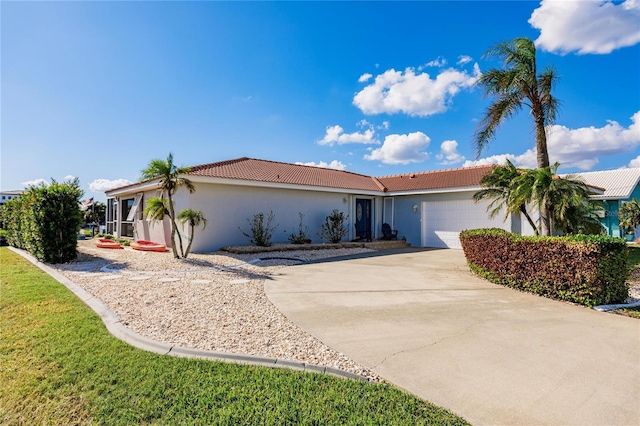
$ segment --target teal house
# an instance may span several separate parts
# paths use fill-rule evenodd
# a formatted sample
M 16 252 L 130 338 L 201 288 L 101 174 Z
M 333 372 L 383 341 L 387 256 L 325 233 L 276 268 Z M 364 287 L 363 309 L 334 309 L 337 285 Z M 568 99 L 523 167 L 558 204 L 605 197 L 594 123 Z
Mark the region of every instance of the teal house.
M 603 200 L 605 205 L 605 210 L 601 217 L 601 221 L 610 236 L 621 237 L 625 237 L 624 231 L 620 229 L 618 214 L 621 205 L 633 199 L 640 199 L 640 168 L 625 168 L 613 170 L 588 172 L 575 174 L 584 180 L 588 185 L 604 189 L 604 193 L 592 196 L 594 199 Z M 636 229 L 634 238 L 640 237 L 640 229 Z

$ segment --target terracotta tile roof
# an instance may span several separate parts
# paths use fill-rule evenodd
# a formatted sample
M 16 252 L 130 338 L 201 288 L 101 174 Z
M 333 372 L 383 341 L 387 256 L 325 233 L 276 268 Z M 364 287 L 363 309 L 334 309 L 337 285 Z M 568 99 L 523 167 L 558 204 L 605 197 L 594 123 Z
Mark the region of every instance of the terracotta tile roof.
M 248 182 L 263 182 L 353 190 L 383 192 L 426 190 L 474 186 L 478 186 L 481 178 L 491 170 L 493 166 L 484 166 L 396 175 L 376 178 L 352 172 L 243 157 L 236 159 L 200 165 L 191 167 L 189 175 L 238 180 L 244 180 Z M 140 182 L 109 190 L 107 194 L 129 188 L 133 188 L 145 182 Z
M 377 179 L 387 188 L 389 192 L 426 190 L 465 187 L 475 187 L 480 185 L 480 180 L 493 169 L 494 165 L 488 165 L 484 166 L 479 166 L 463 168 L 432 171 L 380 177 Z
M 301 165 L 242 157 L 237 159 L 201 165 L 191 167 L 190 175 L 252 181 L 266 182 L 297 185 L 372 191 L 384 191 L 384 189 L 375 178 L 351 172 Z

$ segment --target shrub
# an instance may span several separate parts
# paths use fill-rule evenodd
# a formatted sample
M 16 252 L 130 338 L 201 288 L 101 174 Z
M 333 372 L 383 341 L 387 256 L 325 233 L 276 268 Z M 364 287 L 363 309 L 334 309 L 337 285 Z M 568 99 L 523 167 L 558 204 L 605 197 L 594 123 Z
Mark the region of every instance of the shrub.
M 626 281 L 628 275 L 627 262 L 627 247 L 624 239 L 598 235 L 581 235 L 558 237 L 530 237 L 513 234 L 500 229 L 477 229 L 464 231 L 460 235 L 461 243 L 469 266 L 475 273 L 495 283 L 561 300 L 573 302 L 589 306 L 622 302 L 629 296 Z
M 271 239 L 274 231 L 277 229 L 278 225 L 272 226 L 275 217 L 272 211 L 270 212 L 265 223 L 264 220 L 264 213 L 258 213 L 253 216 L 253 220 L 246 219 L 251 226 L 250 234 L 245 232 L 239 227 L 238 228 L 242 233 L 244 235 L 249 238 L 251 243 L 258 246 L 265 247 L 271 246 Z
M 330 215 L 326 217 L 325 222 L 322 226 L 321 231 L 321 237 L 327 240 L 331 243 L 339 243 L 347 234 L 347 229 L 344 225 L 348 218 L 349 217 L 335 208 Z
M 52 263 L 66 262 L 77 257 L 77 236 L 82 220 L 79 202 L 82 194 L 77 177 L 73 182 L 58 183 L 54 180 L 50 185 L 31 186 L 20 198 L 8 201 L 3 209 L 3 220 L 7 227 L 7 240 L 9 244 L 15 247 L 27 250 L 40 261 Z
M 303 244 L 308 243 L 311 241 L 308 235 L 309 230 L 307 226 L 303 226 L 303 221 L 304 215 L 301 213 L 299 213 L 300 220 L 299 227 L 297 233 L 293 232 L 288 237 L 290 243 L 295 244 Z

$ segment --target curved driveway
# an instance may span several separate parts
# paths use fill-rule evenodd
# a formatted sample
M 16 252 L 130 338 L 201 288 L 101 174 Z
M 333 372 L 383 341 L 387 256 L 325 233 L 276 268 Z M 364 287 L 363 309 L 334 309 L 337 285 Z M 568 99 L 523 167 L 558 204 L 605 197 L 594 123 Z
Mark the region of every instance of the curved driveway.
M 640 321 L 547 299 L 495 285 L 471 275 L 460 250 L 409 250 L 376 254 L 372 256 L 289 267 L 265 285 L 268 297 L 289 318 L 325 343 L 374 371 L 391 382 L 423 398 L 453 411 L 474 424 L 640 425 Z

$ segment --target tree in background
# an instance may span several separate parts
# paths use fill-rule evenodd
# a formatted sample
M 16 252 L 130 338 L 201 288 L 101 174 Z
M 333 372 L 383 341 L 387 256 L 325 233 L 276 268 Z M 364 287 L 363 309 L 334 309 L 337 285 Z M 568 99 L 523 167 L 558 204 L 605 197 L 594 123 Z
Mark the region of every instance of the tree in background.
M 553 86 L 558 78 L 553 67 L 548 67 L 538 74 L 536 63 L 536 50 L 534 42 L 524 36 L 512 40 L 498 43 L 485 53 L 484 57 L 495 57 L 504 61 L 504 69 L 490 69 L 481 76 L 477 83 L 485 89 L 485 97 L 494 96 L 495 100 L 489 107 L 476 128 L 474 142 L 478 157 L 494 137 L 498 129 L 505 119 L 510 118 L 526 106 L 529 110 L 534 122 L 536 138 L 537 168 L 544 168 L 550 166 L 547 144 L 546 126 L 554 123 L 560 103 L 551 93 Z M 543 235 L 552 235 L 552 217 L 544 208 L 540 211 L 542 226 Z
M 630 201 L 625 203 L 620 207 L 619 212 L 620 228 L 625 231 L 635 231 L 640 225 L 640 203 L 638 199 L 633 199 Z
M 191 170 L 187 167 L 177 167 L 173 161 L 173 154 L 170 153 L 166 160 L 158 159 L 151 160 L 147 167 L 141 171 L 141 180 L 150 180 L 159 179 L 160 187 L 162 194 L 161 198 L 166 198 L 166 204 L 162 203 L 166 208 L 166 215 L 169 217 L 171 226 L 171 245 L 174 258 L 180 258 L 176 245 L 176 234 L 178 234 L 178 244 L 180 248 L 180 254 L 184 254 L 182 239 L 177 230 L 176 216 L 174 206 L 173 197 L 179 187 L 184 187 L 191 193 L 195 192 L 195 188 L 192 182 L 188 179 L 182 176 Z

